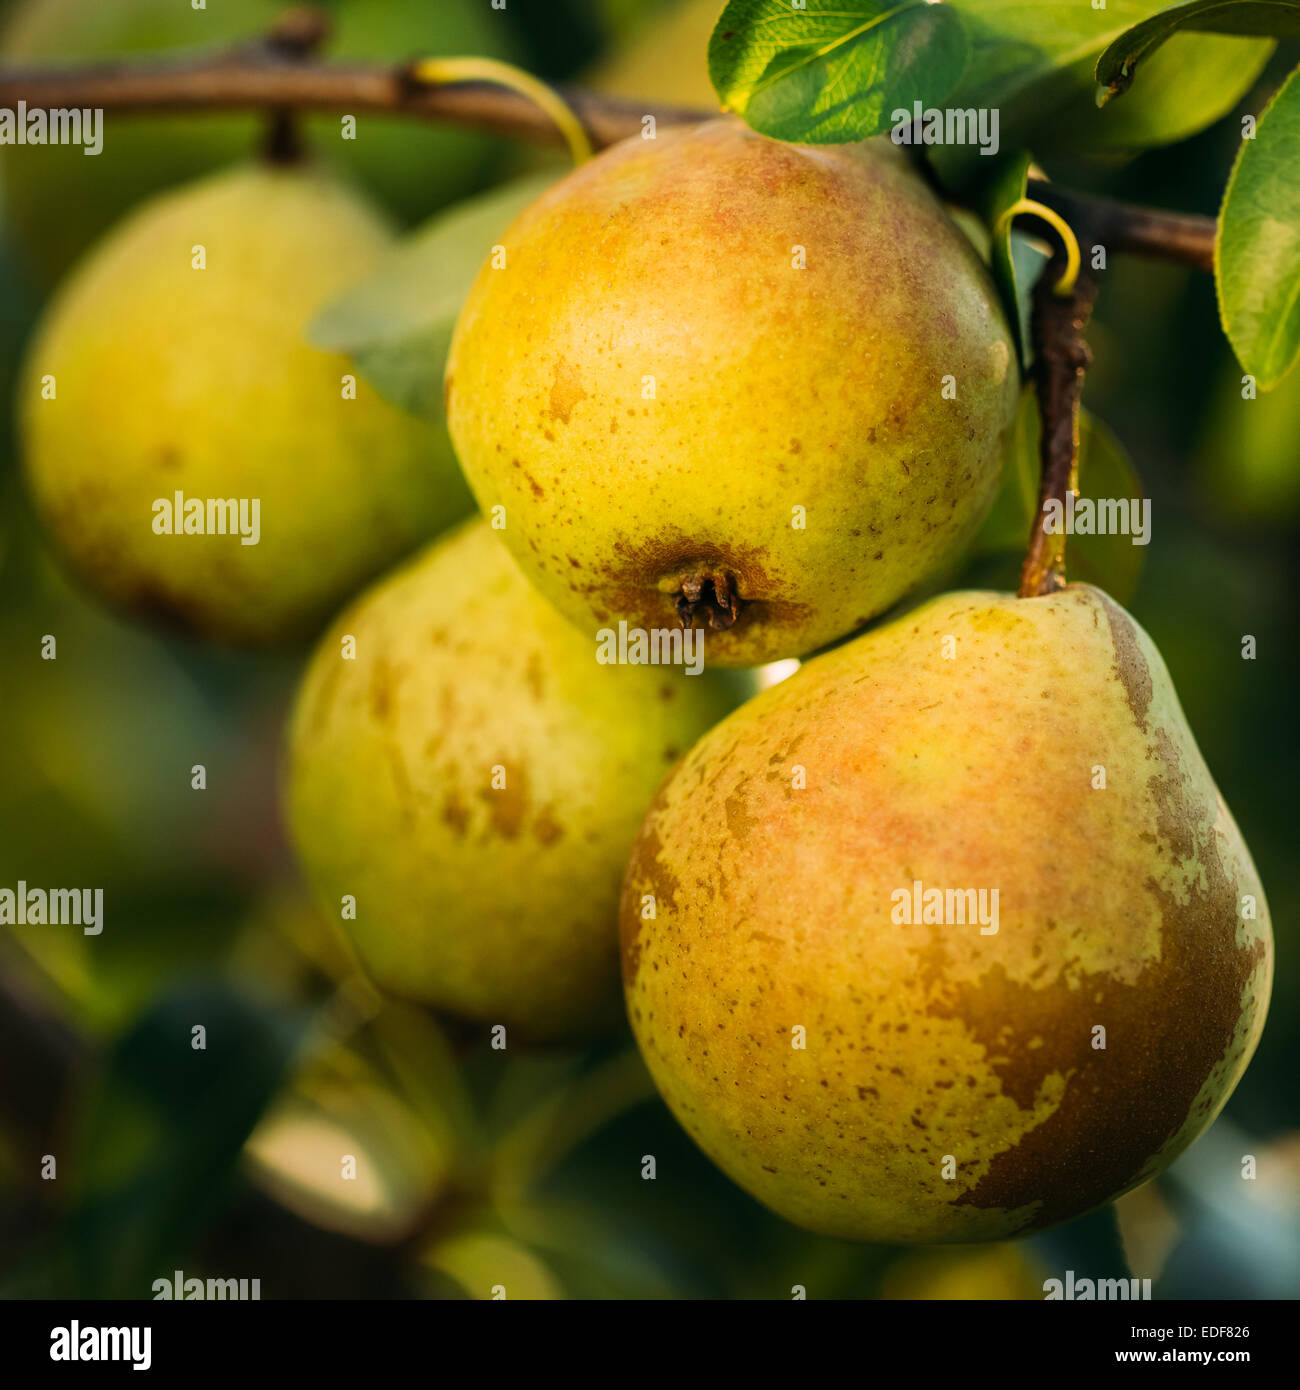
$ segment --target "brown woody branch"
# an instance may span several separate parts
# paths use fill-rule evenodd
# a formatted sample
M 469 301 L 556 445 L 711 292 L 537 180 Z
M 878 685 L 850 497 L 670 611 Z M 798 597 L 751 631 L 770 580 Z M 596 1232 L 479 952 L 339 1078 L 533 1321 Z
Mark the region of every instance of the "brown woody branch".
M 1057 211 L 1075 230 L 1086 257 L 1090 248 L 1084 245 L 1084 230 L 1092 241 L 1110 251 L 1169 260 L 1210 273 L 1213 269 L 1216 224 L 1213 219 L 1199 215 L 1174 213 L 1073 192 L 1045 180 L 1029 178 L 1026 195 Z
M 1035 355 L 1032 369 L 1042 424 L 1040 443 L 1040 489 L 1018 593 L 1022 598 L 1046 595 L 1065 585 L 1065 532 L 1048 533 L 1045 529 L 1049 499 L 1064 504 L 1067 492 L 1077 487 L 1081 395 L 1085 373 L 1092 359 L 1085 335 L 1098 288 L 1090 267 L 1091 244 L 1079 226 L 1074 226 L 1083 258 L 1071 293 L 1061 295 L 1056 288 L 1067 264 L 1064 252 L 1059 250 L 1045 266 L 1034 289 L 1031 328 Z
M 15 108 L 20 99 L 30 108 L 100 108 L 109 113 L 204 112 L 264 109 L 390 115 L 454 124 L 496 134 L 561 145 L 562 138 L 547 115 L 521 94 L 480 82 L 435 87 L 413 81 L 409 65 L 324 63 L 305 57 L 328 37 L 328 19 L 317 11 L 301 8 L 288 12 L 264 40 L 220 51 L 184 54 L 162 59 L 130 58 L 72 65 L 31 67 L 0 64 L 0 107 Z M 718 113 L 627 101 L 578 90 L 560 89 L 598 148 L 640 132 L 644 115 L 653 114 L 661 125 L 691 124 Z
M 303 8 L 288 12 L 264 40 L 215 53 L 205 52 L 158 60 L 134 58 L 58 67 L 0 65 L 0 107 L 97 108 L 118 113 L 224 111 L 258 109 L 394 115 L 464 126 L 491 133 L 558 145 L 563 140 L 547 115 L 519 94 L 481 82 L 431 87 L 412 80 L 409 66 L 323 63 L 308 56 L 328 37 L 328 20 L 317 11 Z M 1073 223 L 1085 214 L 1098 240 L 1113 250 L 1160 257 L 1207 270 L 1212 266 L 1214 226 L 1213 220 L 1112 203 L 1031 179 L 1030 196 L 1052 206 Z M 560 91 L 599 148 L 640 132 L 646 114 L 665 126 L 697 123 L 718 112 L 620 99 L 577 89 Z

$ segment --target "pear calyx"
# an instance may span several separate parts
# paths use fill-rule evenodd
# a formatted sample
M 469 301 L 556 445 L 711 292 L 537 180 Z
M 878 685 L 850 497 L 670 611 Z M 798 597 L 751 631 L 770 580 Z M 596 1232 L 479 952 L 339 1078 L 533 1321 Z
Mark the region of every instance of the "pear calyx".
M 713 630 L 724 631 L 732 627 L 739 617 L 743 602 L 737 592 L 735 577 L 729 573 L 720 571 L 701 572 L 697 571 L 682 577 L 675 602 L 677 613 L 684 627 L 691 627 L 697 614 L 702 616 Z

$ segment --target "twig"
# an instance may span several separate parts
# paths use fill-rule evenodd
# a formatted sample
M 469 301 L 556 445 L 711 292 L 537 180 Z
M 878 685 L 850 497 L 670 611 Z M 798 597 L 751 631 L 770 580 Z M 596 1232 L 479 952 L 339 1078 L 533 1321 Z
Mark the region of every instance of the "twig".
M 413 65 L 325 63 L 305 56 L 327 35 L 328 23 L 319 13 L 306 8 L 290 11 L 264 40 L 226 50 L 156 59 L 129 58 L 67 66 L 0 66 L 0 107 L 15 108 L 20 100 L 30 109 L 95 108 L 122 113 L 158 111 L 190 112 L 297 108 L 301 110 L 395 115 L 455 124 L 497 134 L 556 145 L 562 138 L 548 114 L 519 93 L 485 83 L 430 87 L 415 80 Z M 1084 212 L 1097 237 L 1112 250 L 1160 257 L 1207 270 L 1212 264 L 1214 225 L 1213 220 L 1108 202 L 1031 179 L 1030 196 L 1055 208 L 1074 225 Z M 641 132 L 647 114 L 663 127 L 697 123 L 717 115 L 718 111 L 620 99 L 573 88 L 558 89 L 599 149 Z
M 1031 330 L 1035 348 L 1034 376 L 1042 423 L 1040 446 L 1041 476 L 1039 496 L 1019 589 L 1020 597 L 1035 597 L 1053 592 L 1065 584 L 1064 532 L 1046 532 L 1046 503 L 1052 499 L 1064 506 L 1067 492 L 1076 486 L 1080 403 L 1084 374 L 1092 359 L 1085 335 L 1098 287 L 1086 255 L 1069 295 L 1057 294 L 1057 287 L 1066 266 L 1066 253 L 1059 249 L 1044 269 L 1034 289 Z M 1089 240 L 1074 227 L 1082 245 L 1090 250 Z

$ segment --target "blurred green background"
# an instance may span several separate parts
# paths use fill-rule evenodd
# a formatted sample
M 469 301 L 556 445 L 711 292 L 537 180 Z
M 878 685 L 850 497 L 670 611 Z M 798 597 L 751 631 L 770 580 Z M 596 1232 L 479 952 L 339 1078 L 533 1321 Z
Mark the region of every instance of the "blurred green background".
M 50 927 L 0 929 L 0 1293 L 150 1297 L 153 1280 L 172 1275 L 260 1278 L 262 1297 L 490 1297 L 498 1284 L 512 1297 L 792 1297 L 1033 1298 L 1049 1273 L 1133 1274 L 1154 1279 L 1156 1297 L 1293 1297 L 1300 1293 L 1300 968 L 1291 947 L 1300 882 L 1292 797 L 1300 772 L 1295 703 L 1300 507 L 1300 372 L 1260 401 L 1243 401 L 1207 275 L 1117 257 L 1103 274 L 1085 402 L 1124 442 L 1152 504 L 1153 538 L 1130 607 L 1162 650 L 1204 755 L 1254 854 L 1272 906 L 1279 964 L 1269 1023 L 1254 1063 L 1215 1128 L 1162 1178 L 1102 1213 L 1026 1242 L 965 1250 L 897 1250 L 812 1238 L 769 1215 L 706 1162 L 656 1099 L 627 1036 L 594 1050 L 496 1053 L 460 1028 L 375 996 L 296 878 L 276 800 L 284 718 L 305 652 L 250 658 L 156 635 L 111 615 L 66 582 L 36 529 L 15 462 L 12 409 L 16 363 L 51 283 L 102 227 L 149 190 L 232 159 L 259 139 L 259 120 L 195 117 L 109 121 L 108 146 L 123 151 L 105 189 L 77 183 L 104 175 L 79 155 L 35 189 L 8 157 L 0 166 L 0 881 L 103 886 L 107 927 L 99 938 Z M 372 57 L 492 50 L 546 76 L 670 102 L 710 104 L 703 49 L 721 0 L 513 0 L 504 14 L 467 0 L 334 0 L 340 55 Z M 394 125 L 354 157 L 355 170 L 407 224 L 542 158 L 495 141 Z M 1052 164 L 1062 182 L 1148 203 L 1213 214 L 1238 143 L 1237 113 L 1189 141 L 1128 160 Z M 60 0 L 0 7 L 7 52 L 79 58 L 112 41 L 125 48 L 177 46 L 176 6 L 131 0 L 132 22 L 111 41 Z M 210 36 L 259 33 L 275 4 L 220 5 Z M 173 1060 L 195 1022 L 208 1028 L 202 1089 Z M 1278 53 L 1240 109 L 1257 111 L 1298 55 Z M 978 581 L 1014 584 L 1018 556 L 981 561 Z M 190 791 L 192 764 L 208 767 L 208 791 Z M 38 660 L 45 633 L 58 637 L 58 660 Z M 1241 1181 L 1241 1155 L 1256 1155 L 1260 1177 Z M 356 1156 L 356 1179 L 340 1179 L 342 1154 Z M 57 1181 L 42 1179 L 43 1155 L 57 1158 Z M 1256 659 L 1241 659 L 1244 634 L 1257 639 Z M 642 1179 L 642 1156 L 656 1156 L 657 1177 Z

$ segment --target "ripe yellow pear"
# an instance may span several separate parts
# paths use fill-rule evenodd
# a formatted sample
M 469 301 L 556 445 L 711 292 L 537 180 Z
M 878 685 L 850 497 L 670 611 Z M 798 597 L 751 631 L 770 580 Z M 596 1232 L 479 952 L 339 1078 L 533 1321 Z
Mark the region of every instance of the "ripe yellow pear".
M 357 601 L 323 637 L 304 682 L 291 729 L 287 805 L 299 856 L 327 911 L 338 915 L 346 897 L 356 901 L 344 924 L 367 971 L 388 992 L 538 1040 L 585 1035 L 609 1026 L 618 1017 L 618 897 L 623 868 L 642 816 L 664 774 L 701 734 L 744 697 L 735 677 L 660 667 L 598 664 L 596 643 L 577 632 L 536 595 L 487 524 L 475 520 L 431 547 Z
M 699 1145 L 739 1184 L 787 1219 L 825 1234 L 892 1243 L 994 1240 L 1071 1219 L 1157 1174 L 1211 1123 L 1244 1071 L 1261 1033 L 1272 982 L 1272 942 L 1266 903 L 1248 851 L 1195 745 L 1159 654 L 1136 622 L 1098 590 L 1074 584 L 1047 598 L 1021 599 L 985 592 L 950 593 L 816 660 L 740 709 L 699 742 L 658 794 L 629 864 L 621 917 L 626 997 L 634 1030 L 660 1092 Z
M 457 322 L 445 382 L 451 438 L 482 508 L 505 507 L 507 542 L 531 579 L 571 620 L 588 632 L 616 619 L 649 630 L 683 621 L 709 626 L 708 660 L 721 665 L 751 665 L 808 652 L 853 630 L 887 607 L 945 559 L 980 520 L 992 497 L 1017 396 L 1017 364 L 993 286 L 973 249 L 899 151 L 887 142 L 813 149 L 766 140 L 730 118 L 626 141 L 574 171 L 524 211 L 480 273 Z
M 387 225 L 358 195 L 308 167 L 246 167 L 187 186 L 144 205 L 96 248 L 59 292 L 29 349 L 19 395 L 24 464 L 38 508 L 57 546 L 87 583 L 119 605 L 214 639 L 257 645 L 289 638 L 316 625 L 373 574 L 471 509 L 471 500 L 444 434 L 386 403 L 356 377 L 348 359 L 316 350 L 304 340 L 305 326 L 324 303 L 374 264 L 391 243 Z

